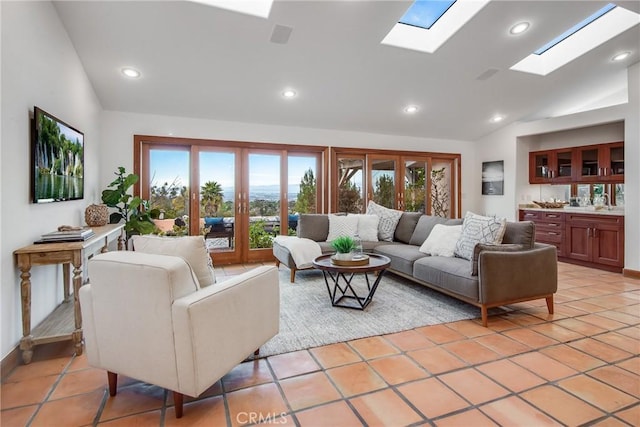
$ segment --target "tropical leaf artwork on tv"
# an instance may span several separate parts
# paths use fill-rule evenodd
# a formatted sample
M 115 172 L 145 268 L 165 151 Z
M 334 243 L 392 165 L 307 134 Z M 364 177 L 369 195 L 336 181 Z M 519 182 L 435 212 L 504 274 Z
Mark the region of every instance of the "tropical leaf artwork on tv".
M 34 202 L 40 202 L 83 199 L 84 153 L 83 134 L 40 110 L 36 109 L 35 118 L 36 122 L 35 143 L 33 152 L 34 164 Z

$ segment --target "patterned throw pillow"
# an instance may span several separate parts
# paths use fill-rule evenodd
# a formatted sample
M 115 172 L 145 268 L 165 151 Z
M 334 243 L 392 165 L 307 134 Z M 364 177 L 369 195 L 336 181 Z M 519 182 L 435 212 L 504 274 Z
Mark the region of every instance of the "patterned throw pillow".
M 467 212 L 462 227 L 462 233 L 456 244 L 455 253 L 456 256 L 469 260 L 473 258 L 474 247 L 477 243 L 490 244 L 496 245 L 501 243 L 506 229 L 506 218 L 488 217 L 475 214 L 471 212 Z
M 354 237 L 358 229 L 358 217 L 353 215 L 351 216 L 341 216 L 329 214 L 329 230 L 328 235 L 326 240 L 330 242 L 341 236 L 345 236 Z
M 369 201 L 366 213 L 368 215 L 375 215 L 379 217 L 378 230 L 378 237 L 380 241 L 393 241 L 395 230 L 402 214 L 402 211 L 395 210 L 379 205 L 372 201 Z

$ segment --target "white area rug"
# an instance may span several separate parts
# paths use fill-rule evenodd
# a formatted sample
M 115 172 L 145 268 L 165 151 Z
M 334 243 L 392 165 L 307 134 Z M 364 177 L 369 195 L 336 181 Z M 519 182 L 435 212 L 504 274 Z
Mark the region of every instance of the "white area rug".
M 281 300 L 280 333 L 260 348 L 260 357 L 262 357 L 366 337 L 403 331 L 418 327 L 480 317 L 480 309 L 390 273 L 385 274 L 369 306 L 363 311 L 332 306 L 322 272 L 317 270 L 306 270 L 297 272 L 295 284 L 289 283 L 289 269 L 280 267 L 280 290 Z M 361 289 L 364 284 L 364 280 L 360 274 L 357 286 Z M 373 275 L 369 276 L 373 283 Z

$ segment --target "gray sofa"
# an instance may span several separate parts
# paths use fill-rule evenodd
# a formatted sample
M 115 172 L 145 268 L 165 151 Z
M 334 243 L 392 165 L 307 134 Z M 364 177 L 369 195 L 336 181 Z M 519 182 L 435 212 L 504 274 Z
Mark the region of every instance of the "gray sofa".
M 462 224 L 463 219 L 448 219 L 415 213 L 403 213 L 396 229 L 393 241 L 363 242 L 364 251 L 381 254 L 390 258 L 391 264 L 388 271 L 409 279 L 474 305 L 480 307 L 483 326 L 487 326 L 488 308 L 524 301 L 545 298 L 549 313 L 553 313 L 553 296 L 557 289 L 557 263 L 556 250 L 554 246 L 534 242 L 535 226 L 534 222 L 507 222 L 505 234 L 501 245 L 476 245 L 472 261 L 455 257 L 430 256 L 418 250 L 436 224 L 454 225 Z M 298 236 L 311 239 L 319 243 L 323 253 L 332 253 L 333 249 L 327 239 L 329 227 L 328 216 L 323 214 L 301 214 L 299 220 L 297 231 Z M 283 264 L 291 269 L 291 283 L 295 281 L 297 269 L 289 250 L 274 242 L 273 250 L 277 267 Z

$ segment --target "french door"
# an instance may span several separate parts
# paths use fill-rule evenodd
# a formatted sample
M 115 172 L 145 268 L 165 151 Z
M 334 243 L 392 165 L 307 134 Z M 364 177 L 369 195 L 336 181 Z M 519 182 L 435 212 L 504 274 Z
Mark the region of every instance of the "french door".
M 324 150 L 300 148 L 291 149 L 287 146 L 273 145 L 273 149 L 254 148 L 248 144 L 204 140 L 173 139 L 162 137 L 135 137 L 134 139 L 136 158 L 134 170 L 141 178 L 140 193 L 143 199 L 149 200 L 150 206 L 161 210 L 161 217 L 156 222 L 162 234 L 167 236 L 202 235 L 216 264 L 224 264 L 273 260 L 272 241 L 279 234 L 294 235 L 300 213 L 324 212 L 323 167 Z

